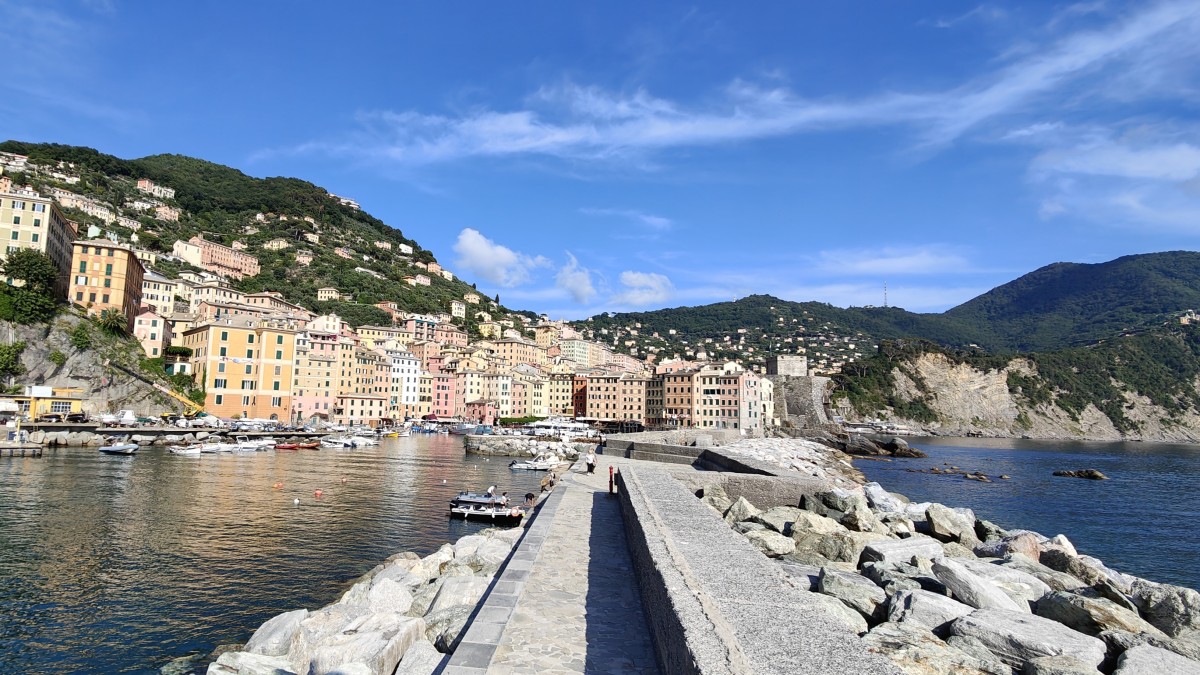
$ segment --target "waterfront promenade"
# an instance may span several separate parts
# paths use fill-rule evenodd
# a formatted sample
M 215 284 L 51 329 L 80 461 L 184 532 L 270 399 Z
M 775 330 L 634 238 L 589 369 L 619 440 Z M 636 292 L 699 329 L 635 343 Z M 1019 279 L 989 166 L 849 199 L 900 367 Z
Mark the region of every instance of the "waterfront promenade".
M 622 467 L 646 462 L 600 455 L 596 474 L 587 475 L 580 460 L 565 474 L 525 537 L 528 543 L 541 546 L 535 555 L 525 554 L 524 544 L 496 585 L 445 671 L 448 675 L 474 673 L 658 673 L 638 586 L 634 575 L 617 496 L 608 494 L 608 466 Z

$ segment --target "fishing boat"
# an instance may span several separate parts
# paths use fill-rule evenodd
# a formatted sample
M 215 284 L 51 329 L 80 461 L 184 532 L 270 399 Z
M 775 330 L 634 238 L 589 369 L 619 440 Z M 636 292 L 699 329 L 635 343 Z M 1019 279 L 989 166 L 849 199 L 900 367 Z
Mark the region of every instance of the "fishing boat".
M 336 449 L 352 449 L 357 447 L 355 438 L 347 436 L 332 436 L 323 438 L 320 442 L 321 448 Z
M 318 449 L 321 445 L 319 441 L 311 441 L 307 442 L 302 442 L 297 444 L 298 449 Z
M 541 454 L 529 460 L 513 460 L 510 464 L 510 469 L 520 470 L 549 471 L 565 461 L 553 454 Z
M 279 450 L 297 450 L 300 446 L 296 443 L 278 443 L 274 445 L 274 449 Z
M 182 445 L 172 446 L 167 449 L 172 454 L 188 456 L 199 456 L 202 452 L 202 447 L 198 444 L 190 444 L 186 445 Z
M 519 525 L 525 514 L 524 508 L 520 506 L 504 505 L 500 504 L 500 498 L 484 494 L 477 494 L 465 492 L 461 492 L 450 501 L 450 518 L 488 521 L 498 525 L 514 526 Z

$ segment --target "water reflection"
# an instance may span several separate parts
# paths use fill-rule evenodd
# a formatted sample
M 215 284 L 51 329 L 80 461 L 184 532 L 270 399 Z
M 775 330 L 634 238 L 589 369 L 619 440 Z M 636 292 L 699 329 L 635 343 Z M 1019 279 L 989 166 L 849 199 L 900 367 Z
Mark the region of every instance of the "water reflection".
M 185 457 L 150 448 L 133 457 L 107 456 L 85 448 L 48 452 L 44 458 L 0 458 L 0 672 L 154 672 L 177 655 L 208 652 L 217 644 L 244 641 L 258 624 L 278 612 L 329 603 L 356 577 L 398 550 L 412 550 L 423 554 L 484 526 L 447 518 L 447 501 L 461 489 L 481 489 L 494 482 L 518 495 L 537 490 L 539 475 L 508 470 L 506 461 L 464 456 L 460 438 L 419 435 L 408 439 L 386 439 L 377 448 L 349 451 L 309 451 Z

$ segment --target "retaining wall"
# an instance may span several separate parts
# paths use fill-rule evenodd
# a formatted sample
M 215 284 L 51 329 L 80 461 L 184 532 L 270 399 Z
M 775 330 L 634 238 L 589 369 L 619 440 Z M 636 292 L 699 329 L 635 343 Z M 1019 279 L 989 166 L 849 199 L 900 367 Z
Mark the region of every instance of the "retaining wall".
M 781 568 L 762 554 L 703 503 L 665 467 L 627 468 L 617 477 L 627 539 L 661 671 L 665 673 L 786 673 L 797 674 L 898 673 L 886 659 L 868 651 L 866 645 L 847 629 L 838 627 L 811 598 L 812 594 L 793 585 Z

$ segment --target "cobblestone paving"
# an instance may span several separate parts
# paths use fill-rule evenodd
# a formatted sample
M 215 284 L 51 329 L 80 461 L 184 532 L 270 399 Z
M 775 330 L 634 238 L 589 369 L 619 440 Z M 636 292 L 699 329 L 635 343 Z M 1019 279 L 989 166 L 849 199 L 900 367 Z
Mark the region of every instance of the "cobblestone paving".
M 580 460 L 562 480 L 568 486 L 539 556 L 493 656 L 488 672 L 505 674 L 534 673 L 658 673 L 626 542 L 617 497 L 608 495 L 607 465 L 621 465 L 629 460 L 600 456 L 596 474 L 586 475 Z

